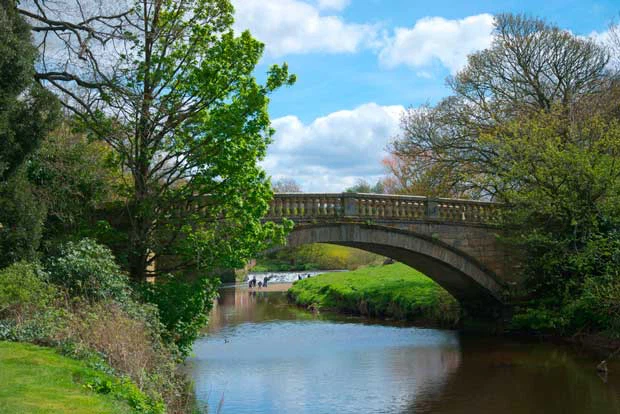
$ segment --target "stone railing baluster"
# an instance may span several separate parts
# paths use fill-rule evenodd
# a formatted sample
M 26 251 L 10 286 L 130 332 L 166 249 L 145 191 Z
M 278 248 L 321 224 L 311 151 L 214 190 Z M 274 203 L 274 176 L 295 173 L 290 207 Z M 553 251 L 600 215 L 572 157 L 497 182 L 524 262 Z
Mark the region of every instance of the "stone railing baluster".
M 491 224 L 499 222 L 501 211 L 500 205 L 487 202 L 451 199 L 431 199 L 424 197 L 412 196 L 344 193 L 340 194 L 285 193 L 275 195 L 269 206 L 266 219 L 277 220 L 285 217 L 295 219 L 307 221 L 313 218 L 329 217 L 334 218 L 345 217 L 349 220 L 357 218 L 361 221 L 376 220 L 380 223 L 387 221 L 412 220 L 435 220 L 445 222 L 461 222 L 479 224 Z

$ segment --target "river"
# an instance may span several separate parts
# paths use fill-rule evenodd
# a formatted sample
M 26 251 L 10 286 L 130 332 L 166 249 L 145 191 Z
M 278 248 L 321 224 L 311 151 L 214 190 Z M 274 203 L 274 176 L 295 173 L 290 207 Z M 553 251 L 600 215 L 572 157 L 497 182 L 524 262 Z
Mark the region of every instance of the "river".
M 620 413 L 620 365 L 613 364 L 608 378 L 596 374 L 596 358 L 559 345 L 460 334 L 456 331 L 422 328 L 327 314 L 315 315 L 287 304 L 285 292 L 251 292 L 244 286 L 222 288 L 219 300 L 212 313 L 206 336 L 197 341 L 187 366 L 195 383 L 198 400 L 211 414 L 276 413 L 430 413 L 520 414 Z

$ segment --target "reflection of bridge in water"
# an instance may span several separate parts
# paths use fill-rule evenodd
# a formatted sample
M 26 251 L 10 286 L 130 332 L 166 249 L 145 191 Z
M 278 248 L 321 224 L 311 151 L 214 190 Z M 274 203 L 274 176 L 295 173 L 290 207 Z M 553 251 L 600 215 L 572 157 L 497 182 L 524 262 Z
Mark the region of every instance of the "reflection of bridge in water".
M 284 193 L 275 195 L 266 220 L 279 221 L 285 218 L 295 221 L 295 227 L 288 239 L 288 245 L 292 247 L 312 243 L 329 243 L 353 247 L 390 257 L 413 267 L 429 276 L 451 293 L 465 305 L 476 303 L 505 302 L 507 289 L 516 285 L 516 268 L 518 264 L 511 252 L 499 239 L 501 228 L 497 226 L 500 210 L 500 205 L 488 202 L 448 199 L 432 199 L 425 197 L 350 193 L 332 194 Z

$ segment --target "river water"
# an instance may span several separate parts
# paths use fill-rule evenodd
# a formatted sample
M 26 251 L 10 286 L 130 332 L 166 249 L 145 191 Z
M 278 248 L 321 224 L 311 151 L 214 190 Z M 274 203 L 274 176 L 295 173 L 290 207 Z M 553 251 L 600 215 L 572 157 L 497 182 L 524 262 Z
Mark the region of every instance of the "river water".
M 188 367 L 194 380 L 199 401 L 211 413 L 432 413 L 519 414 L 523 413 L 566 414 L 575 413 L 620 414 L 620 365 L 613 365 L 607 378 L 599 376 L 595 369 L 597 359 L 568 348 L 555 345 L 476 336 L 465 336 L 450 330 L 426 329 L 327 314 L 315 315 L 289 305 L 284 292 L 249 292 L 245 286 L 224 287 L 213 311 L 206 336 L 196 342 Z

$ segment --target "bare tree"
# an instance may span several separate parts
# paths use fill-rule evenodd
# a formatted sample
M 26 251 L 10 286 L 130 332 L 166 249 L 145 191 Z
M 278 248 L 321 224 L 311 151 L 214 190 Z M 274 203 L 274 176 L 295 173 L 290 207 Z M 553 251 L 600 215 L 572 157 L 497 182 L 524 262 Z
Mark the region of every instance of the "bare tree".
M 282 178 L 272 183 L 272 188 L 274 192 L 279 193 L 302 192 L 300 185 L 292 178 Z
M 568 32 L 541 20 L 520 15 L 502 14 L 495 17 L 494 39 L 490 48 L 470 55 L 467 66 L 448 82 L 453 94 L 436 105 L 408 110 L 402 121 L 402 135 L 392 143 L 390 150 L 395 156 L 404 160 L 415 160 L 421 168 L 436 171 L 446 177 L 448 187 L 458 194 L 468 194 L 473 197 L 493 197 L 497 192 L 496 183 L 488 179 L 499 166 L 495 163 L 497 155 L 494 145 L 484 139 L 485 134 L 490 134 L 504 122 L 539 111 L 549 111 L 558 104 L 565 108 L 568 117 L 582 97 L 604 89 L 606 69 L 609 58 L 608 51 L 591 40 L 577 37 Z

